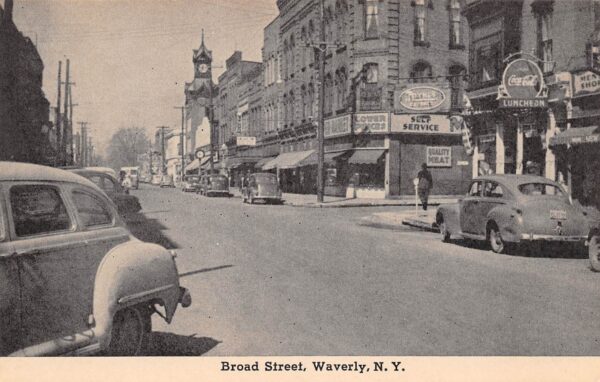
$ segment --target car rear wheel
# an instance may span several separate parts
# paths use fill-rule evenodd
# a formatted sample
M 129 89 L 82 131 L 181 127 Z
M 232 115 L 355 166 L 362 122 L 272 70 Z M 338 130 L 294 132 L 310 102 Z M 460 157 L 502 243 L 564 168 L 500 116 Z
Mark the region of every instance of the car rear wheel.
M 254 198 L 251 196 L 249 196 L 249 202 L 250 204 L 254 204 Z
M 593 271 L 600 272 L 600 235 L 593 235 L 589 242 L 588 253 L 591 267 Z
M 443 216 L 441 216 L 438 222 L 438 226 L 440 231 L 442 242 L 449 242 L 450 240 L 451 235 L 445 222 Z
M 502 253 L 506 250 L 506 245 L 503 240 L 500 232 L 498 228 L 495 224 L 492 224 L 489 230 L 488 239 L 489 237 L 489 243 L 492 250 L 496 253 Z
M 140 354 L 148 338 L 147 333 L 151 331 L 151 327 L 150 312 L 146 309 L 139 307 L 130 307 L 117 312 L 113 320 L 113 327 L 111 335 L 111 339 L 107 351 L 108 355 L 113 356 L 135 356 Z

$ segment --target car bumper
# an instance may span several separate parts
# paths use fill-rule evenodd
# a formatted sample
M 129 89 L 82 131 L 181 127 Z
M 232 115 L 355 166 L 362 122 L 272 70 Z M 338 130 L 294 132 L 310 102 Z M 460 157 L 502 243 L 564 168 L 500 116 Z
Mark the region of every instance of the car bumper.
M 521 235 L 521 239 L 527 241 L 541 241 L 564 242 L 584 242 L 587 240 L 587 236 L 576 236 L 578 235 L 573 236 L 553 235 L 536 234 L 530 233 L 525 233 Z

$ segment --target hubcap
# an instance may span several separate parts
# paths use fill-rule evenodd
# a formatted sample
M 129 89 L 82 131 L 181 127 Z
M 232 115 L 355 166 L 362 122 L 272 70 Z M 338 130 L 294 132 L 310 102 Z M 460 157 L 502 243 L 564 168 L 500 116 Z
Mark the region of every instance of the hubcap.
M 492 229 L 490 233 L 491 241 L 493 248 L 497 251 L 501 251 L 503 248 L 503 243 L 500 234 L 494 229 Z

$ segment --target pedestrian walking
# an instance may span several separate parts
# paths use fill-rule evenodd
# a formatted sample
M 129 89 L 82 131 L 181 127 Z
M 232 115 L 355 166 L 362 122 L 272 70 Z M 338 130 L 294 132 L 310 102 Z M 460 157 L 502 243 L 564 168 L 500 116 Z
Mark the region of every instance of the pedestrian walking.
M 422 168 L 419 172 L 417 176 L 418 180 L 418 194 L 421 201 L 423 210 L 426 211 L 428 206 L 428 200 L 430 191 L 433 185 L 433 182 L 431 174 L 428 170 L 426 163 L 423 163 L 421 167 Z

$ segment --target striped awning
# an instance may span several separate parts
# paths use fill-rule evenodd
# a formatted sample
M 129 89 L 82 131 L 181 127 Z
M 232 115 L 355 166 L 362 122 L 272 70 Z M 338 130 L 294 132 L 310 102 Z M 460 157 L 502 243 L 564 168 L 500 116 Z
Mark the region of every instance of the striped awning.
M 377 149 L 375 150 L 356 150 L 349 159 L 348 162 L 350 164 L 376 164 L 380 158 L 384 155 L 386 149 Z
M 267 163 L 261 168 L 264 170 L 270 170 L 275 168 L 284 169 L 296 168 L 301 161 L 305 159 L 313 153 L 314 153 L 314 150 L 310 150 L 306 151 L 290 152 L 280 154 L 275 158 Z

